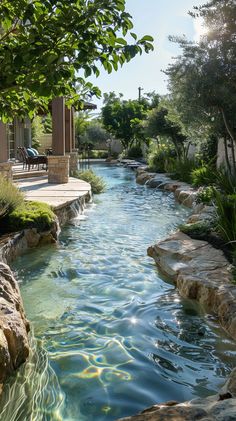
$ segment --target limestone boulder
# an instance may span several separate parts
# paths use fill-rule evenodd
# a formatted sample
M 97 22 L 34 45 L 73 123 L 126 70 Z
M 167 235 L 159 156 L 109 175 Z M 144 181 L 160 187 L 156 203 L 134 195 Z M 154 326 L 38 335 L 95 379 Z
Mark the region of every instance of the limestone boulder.
M 28 333 L 30 329 L 29 324 L 25 316 L 22 302 L 18 285 L 9 267 L 5 263 L 0 263 L 0 384 L 2 386 L 8 376 L 14 372 L 21 364 L 25 362 L 29 354 L 29 348 Z
M 146 182 L 154 177 L 155 175 L 154 173 L 142 172 L 137 174 L 136 181 L 137 183 L 142 185 L 146 184 Z
M 217 316 L 221 325 L 232 338 L 236 339 L 236 287 L 232 283 L 233 277 L 231 271 L 231 266 L 221 250 L 215 248 L 205 241 L 195 240 L 180 232 L 177 232 L 170 237 L 148 248 L 147 252 L 149 256 L 153 258 L 160 270 L 175 282 L 180 294 L 184 297 L 196 300 L 205 307 L 206 311 L 213 313 Z
M 167 421 L 171 420 L 176 421 L 195 421 L 199 420 L 206 421 L 231 421 L 235 420 L 236 408 L 236 368 L 231 374 L 225 385 L 223 387 L 218 393 L 212 396 L 200 399 L 196 399 L 182 403 L 172 402 L 161 403 L 153 406 L 136 415 L 120 419 L 117 421 Z

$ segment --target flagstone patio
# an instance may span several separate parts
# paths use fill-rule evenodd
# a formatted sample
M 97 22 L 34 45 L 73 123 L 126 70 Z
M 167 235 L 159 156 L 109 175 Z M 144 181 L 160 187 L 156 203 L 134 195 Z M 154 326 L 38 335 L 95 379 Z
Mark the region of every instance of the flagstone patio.
M 48 183 L 48 175 L 33 177 L 16 180 L 16 184 L 20 190 L 24 192 L 26 200 L 37 201 L 41 202 L 46 203 L 56 209 L 64 206 L 75 201 L 81 197 L 91 193 L 91 188 L 90 184 L 82 180 L 77 179 L 69 176 L 69 182 L 64 184 L 56 184 Z

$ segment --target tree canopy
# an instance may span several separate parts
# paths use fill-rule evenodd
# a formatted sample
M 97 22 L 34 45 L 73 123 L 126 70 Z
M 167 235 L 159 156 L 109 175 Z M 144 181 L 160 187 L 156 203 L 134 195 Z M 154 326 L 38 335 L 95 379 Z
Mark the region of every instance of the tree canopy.
M 234 144 L 236 143 L 236 39 L 236 22 L 235 18 L 236 14 L 236 3 L 232 0 L 212 0 L 206 4 L 194 9 L 193 17 L 202 17 L 208 30 L 205 36 L 201 37 L 200 42 L 198 43 L 189 42 L 184 39 L 172 39 L 180 44 L 182 49 L 182 53 L 168 68 L 166 73 L 169 75 L 169 86 L 171 94 L 182 120 L 187 125 L 196 123 L 200 130 L 203 125 L 208 126 L 214 133 L 227 138 Z
M 102 121 L 105 128 L 116 138 L 120 140 L 124 148 L 126 149 L 132 146 L 135 141 L 139 143 L 140 141 L 145 139 L 145 138 L 141 121 L 147 117 L 147 111 L 154 107 L 159 102 L 159 96 L 155 92 L 147 93 L 139 100 L 124 100 L 121 93 L 117 97 L 113 91 L 109 94 L 105 94 L 104 103 L 102 110 Z
M 4 119 L 17 115 L 23 115 L 27 113 L 31 116 L 38 107 L 47 108 L 49 101 L 54 97 L 64 95 L 72 101 L 78 101 L 87 93 L 99 95 L 99 90 L 85 79 L 92 74 L 99 75 L 101 66 L 109 73 L 144 51 L 148 52 L 153 49 L 152 37 L 147 35 L 140 39 L 132 31 L 132 17 L 125 11 L 125 0 L 13 0 L 1 0 L 0 7 L 1 24 L 0 31 L 0 60 L 1 64 L 0 79 L 0 116 Z M 128 43 L 125 38 L 128 33 L 133 42 Z
M 110 134 L 103 128 L 101 122 L 98 120 L 91 120 L 88 124 L 84 132 L 80 137 L 80 144 L 82 144 L 96 146 L 106 143 L 106 141 L 110 138 Z

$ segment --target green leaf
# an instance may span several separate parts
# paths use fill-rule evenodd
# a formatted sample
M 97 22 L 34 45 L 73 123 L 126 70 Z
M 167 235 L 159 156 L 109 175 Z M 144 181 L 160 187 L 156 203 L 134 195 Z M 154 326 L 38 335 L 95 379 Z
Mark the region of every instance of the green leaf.
M 127 45 L 127 41 L 125 39 L 121 38 L 116 38 L 116 43 L 122 45 L 126 46 Z

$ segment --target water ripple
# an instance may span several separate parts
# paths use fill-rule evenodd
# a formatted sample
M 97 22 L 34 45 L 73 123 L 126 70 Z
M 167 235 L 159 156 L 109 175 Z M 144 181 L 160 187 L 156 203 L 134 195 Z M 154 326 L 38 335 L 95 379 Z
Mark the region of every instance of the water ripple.
M 98 197 L 95 203 L 86 210 L 86 218 L 66 227 L 61 234 L 60 246 L 43 248 L 18 259 L 15 268 L 21 281 L 21 289 L 27 314 L 34 328 L 35 336 L 40 342 L 34 341 L 35 348 L 30 360 L 6 388 L 0 417 L 6 421 L 62 421 L 110 421 L 133 414 L 154 403 L 172 399 L 181 401 L 198 396 L 203 397 L 218 389 L 236 362 L 236 345 L 223 333 L 213 318 L 202 314 L 202 310 L 196 303 L 180 298 L 174 287 L 158 274 L 153 262 L 146 254 L 147 247 L 162 238 L 184 220 L 189 211 L 176 204 L 171 194 L 136 185 L 133 173 L 123 168 L 99 166 L 95 170 L 104 175 L 109 187 L 107 192 Z

